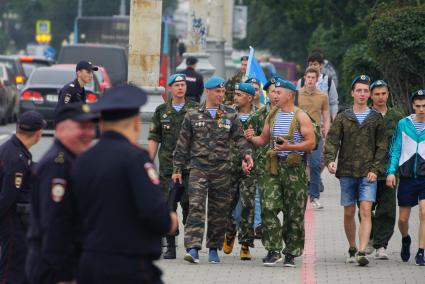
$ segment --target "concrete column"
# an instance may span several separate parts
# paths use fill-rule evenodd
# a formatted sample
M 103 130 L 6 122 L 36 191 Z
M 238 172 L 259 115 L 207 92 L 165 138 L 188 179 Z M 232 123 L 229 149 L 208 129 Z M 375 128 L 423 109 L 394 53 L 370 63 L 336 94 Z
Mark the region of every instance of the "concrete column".
M 148 101 L 141 109 L 142 122 L 145 124 L 149 122 L 156 107 L 163 102 L 161 94 L 165 92 L 164 88 L 159 86 L 160 59 L 161 39 L 162 0 L 132 0 L 130 8 L 129 43 L 128 82 L 144 89 L 149 94 Z M 146 143 L 147 134 L 146 130 L 142 135 L 142 143 Z
M 225 40 L 223 35 L 224 9 L 224 0 L 213 0 L 215 1 L 210 1 L 210 5 L 209 9 L 210 13 L 209 18 L 209 28 L 207 42 L 207 53 L 210 53 L 210 59 L 211 63 L 216 69 L 215 75 L 225 77 L 224 49 L 224 44 Z
M 225 74 L 226 78 L 232 77 L 237 70 L 237 66 L 233 62 L 232 56 L 233 50 L 233 20 L 234 4 L 235 0 L 226 0 L 224 8 L 224 26 L 225 50 Z

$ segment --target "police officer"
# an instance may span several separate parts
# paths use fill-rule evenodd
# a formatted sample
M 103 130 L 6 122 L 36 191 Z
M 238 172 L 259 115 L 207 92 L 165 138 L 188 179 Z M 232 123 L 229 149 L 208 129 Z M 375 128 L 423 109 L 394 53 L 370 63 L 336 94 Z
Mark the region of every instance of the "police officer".
M 173 168 L 172 161 L 172 157 L 177 141 L 184 116 L 191 109 L 197 107 L 197 103 L 185 99 L 185 95 L 187 87 L 187 77 L 183 74 L 174 74 L 169 77 L 167 84 L 171 92 L 171 99 L 157 107 L 153 116 L 148 139 L 148 150 L 151 160 L 155 159 L 159 144 L 161 145 L 159 151 L 159 170 L 161 187 L 164 193 L 168 196 L 169 203 L 174 212 L 177 208 L 177 204 L 176 199 L 179 199 L 182 208 L 183 218 L 183 224 L 185 224 L 188 210 L 188 199 L 186 194 L 188 170 L 184 170 L 184 185 L 178 185 L 173 189 L 173 184 L 171 178 Z M 176 255 L 175 236 L 166 236 L 167 244 L 167 250 L 163 256 L 166 259 L 175 259 Z M 177 189 L 180 192 L 172 192 Z
M 204 87 L 203 76 L 199 73 L 195 71 L 198 60 L 196 57 L 191 56 L 187 57 L 186 62 L 187 68 L 180 73 L 186 75 L 186 79 L 187 89 L 186 96 L 189 100 L 190 99 L 199 103 L 204 90 Z
M 60 90 L 59 94 L 58 103 L 56 107 L 56 114 L 58 110 L 66 104 L 78 102 L 82 103 L 86 103 L 86 94 L 84 86 L 90 83 L 93 79 L 93 71 L 97 71 L 98 67 L 93 65 L 90 61 L 80 61 L 76 66 L 76 79 L 73 81 L 67 84 Z
M 25 236 L 29 220 L 28 219 L 31 188 L 31 168 L 33 163 L 31 154 L 28 150 L 39 141 L 46 123 L 38 112 L 32 111 L 26 111 L 20 118 L 16 128 L 16 134 L 14 135 L 0 147 L 0 283 L 20 284 L 25 282 L 24 276 L 25 258 L 27 252 L 27 248 Z
M 198 251 L 201 249 L 204 232 L 206 198 L 208 194 L 208 218 L 207 245 L 209 249 L 208 262 L 213 263 L 220 262 L 217 250 L 222 248 L 224 239 L 225 229 L 224 225 L 227 220 L 227 214 L 230 206 L 231 194 L 229 190 L 231 166 L 230 159 L 230 145 L 232 141 L 236 143 L 243 161 L 242 166 L 245 171 L 249 171 L 253 164 L 250 146 L 243 136 L 242 125 L 234 109 L 222 105 L 225 90 L 224 85 L 225 80 L 219 77 L 213 76 L 204 84 L 207 90 L 205 102 L 197 109 L 187 113 L 184 119 L 174 154 L 172 178 L 174 182 L 182 182 L 182 172 L 188 162 L 190 168 L 188 193 L 189 197 L 189 214 L 185 226 L 185 246 L 188 251 L 184 259 L 192 263 L 199 263 Z
M 35 169 L 32 201 L 31 222 L 28 234 L 29 252 L 27 257 L 26 274 L 29 281 L 34 284 L 45 284 L 63 282 L 69 282 L 75 280 L 78 243 L 76 233 L 75 206 L 72 195 L 73 188 L 70 178 L 70 172 L 76 157 L 89 148 L 95 135 L 95 123 L 96 115 L 89 112 L 88 106 L 78 103 L 73 103 L 65 106 L 59 110 L 55 120 L 55 139 L 53 144 L 42 158 Z
M 169 212 L 165 197 L 160 188 L 160 181 L 154 165 L 147 152 L 137 145 L 141 130 L 139 109 L 147 100 L 146 92 L 134 86 L 125 85 L 109 89 L 99 101 L 91 106 L 93 111 L 101 111 L 101 128 L 103 133 L 98 143 L 77 159 L 73 176 L 78 213 L 82 231 L 83 250 L 79 265 L 78 284 L 117 283 L 162 283 L 160 278 L 161 272 L 152 262 L 161 255 L 161 237 L 166 234 L 174 234 L 177 227 L 177 217 L 175 212 Z

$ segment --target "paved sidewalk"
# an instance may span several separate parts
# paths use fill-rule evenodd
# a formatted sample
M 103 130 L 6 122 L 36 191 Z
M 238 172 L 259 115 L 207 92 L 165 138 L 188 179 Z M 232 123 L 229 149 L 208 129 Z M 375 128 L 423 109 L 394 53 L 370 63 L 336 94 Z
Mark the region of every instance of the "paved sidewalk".
M 219 253 L 222 263 L 213 265 L 207 263 L 207 251 L 204 247 L 200 254 L 200 264 L 196 265 L 187 263 L 182 259 L 185 253 L 183 245 L 183 236 L 179 236 L 178 256 L 176 260 L 162 260 L 156 263 L 163 269 L 165 283 L 238 283 L 242 284 L 255 283 L 335 283 L 339 284 L 352 283 L 383 283 L 387 284 L 394 283 L 425 283 L 425 267 L 414 266 L 414 258 L 418 244 L 417 236 L 419 224 L 418 219 L 418 208 L 412 209 L 410 228 L 412 239 L 412 256 L 409 263 L 403 263 L 399 257 L 401 238 L 397 226 L 393 237 L 389 245 L 390 260 L 382 260 L 378 261 L 370 257 L 371 262 L 368 267 L 359 267 L 354 264 L 345 264 L 346 252 L 348 248 L 343 228 L 343 209 L 339 205 L 339 184 L 337 179 L 324 172 L 323 177 L 326 190 L 321 197 L 321 202 L 325 206 L 324 210 L 318 211 L 307 209 L 306 214 L 306 240 L 304 256 L 296 259 L 297 268 L 284 268 L 281 262 L 274 267 L 264 267 L 261 260 L 266 253 L 260 241 L 256 239 L 255 248 L 251 250 L 253 261 L 240 261 L 239 256 L 240 245 L 235 245 L 232 255 L 225 255 L 221 252 Z

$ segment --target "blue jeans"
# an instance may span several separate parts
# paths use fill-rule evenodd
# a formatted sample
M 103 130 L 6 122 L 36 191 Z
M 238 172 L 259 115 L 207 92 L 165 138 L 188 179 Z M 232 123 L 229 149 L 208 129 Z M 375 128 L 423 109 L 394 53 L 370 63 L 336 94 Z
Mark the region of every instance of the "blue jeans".
M 321 153 L 323 149 L 323 139 L 321 138 L 319 142 L 319 145 L 317 149 L 308 155 L 308 159 L 310 172 L 310 183 L 308 191 L 310 198 L 311 202 L 314 198 L 320 199 L 320 194 L 321 172 Z
M 260 199 L 260 195 L 259 193 L 260 189 L 257 183 L 257 189 L 255 199 L 255 204 L 254 221 L 254 228 L 261 224 L 261 214 Z
M 341 199 L 340 204 L 343 206 L 348 206 L 354 204 L 359 201 L 366 201 L 375 202 L 376 198 L 377 186 L 377 182 L 368 182 L 366 177 L 358 177 L 360 178 L 343 176 L 339 178 L 341 190 Z

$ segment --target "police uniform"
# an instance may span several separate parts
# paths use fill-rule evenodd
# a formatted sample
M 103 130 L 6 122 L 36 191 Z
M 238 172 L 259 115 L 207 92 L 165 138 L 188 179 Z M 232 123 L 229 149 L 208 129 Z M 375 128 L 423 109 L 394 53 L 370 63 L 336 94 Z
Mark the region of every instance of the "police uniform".
M 154 165 L 146 151 L 130 142 L 124 135 L 114 131 L 106 131 L 102 135 L 98 143 L 86 152 L 77 158 L 73 174 L 74 188 L 74 196 L 78 206 L 78 215 L 80 220 L 83 249 L 79 265 L 79 272 L 78 283 L 82 284 L 111 283 L 162 283 L 160 278 L 161 272 L 153 263 L 161 254 L 161 237 L 170 231 L 171 220 L 165 197 L 159 186 L 160 181 Z M 112 123 L 122 119 L 139 115 L 139 108 L 148 100 L 145 92 L 134 86 L 127 85 L 109 89 L 99 101 L 90 106 L 93 111 L 100 111 L 102 120 Z
M 204 90 L 204 86 L 203 77 L 200 73 L 196 72 L 191 66 L 189 66 L 184 70 L 179 73 L 186 75 L 186 82 L 187 86 L 186 97 L 187 98 L 199 103 Z M 199 61 L 194 57 L 189 56 L 186 60 L 186 64 L 189 65 L 193 65 L 197 63 Z
M 10 139 L 0 146 L 0 283 L 9 283 L 14 284 L 25 283 L 24 275 L 25 259 L 27 251 L 27 246 L 25 237 L 28 225 L 28 219 L 31 188 L 31 168 L 33 163 L 31 154 L 27 148 L 15 134 Z M 34 132 L 46 126 L 40 114 L 34 111 L 28 111 L 21 116 L 18 126 L 21 130 Z
M 65 85 L 60 91 L 58 97 L 58 103 L 56 107 L 56 112 L 65 105 L 71 103 L 81 103 L 86 104 L 86 93 L 84 87 L 80 86 L 78 79 L 75 80 Z M 83 69 L 91 71 L 97 71 L 98 67 L 93 65 L 91 62 L 84 61 L 80 61 L 76 67 L 76 71 L 79 71 Z
M 221 104 L 217 107 L 215 116 L 212 116 L 204 103 L 198 109 L 188 112 L 184 119 L 174 154 L 173 164 L 174 168 L 173 172 L 181 174 L 189 159 L 190 174 L 189 179 L 189 213 L 185 227 L 185 247 L 190 249 L 184 260 L 192 262 L 198 262 L 198 250 L 201 249 L 204 232 L 206 197 L 208 194 L 208 215 L 207 246 L 210 250 L 210 262 L 219 261 L 216 249 L 221 249 L 223 245 L 227 215 L 230 206 L 231 194 L 229 190 L 231 166 L 230 159 L 230 144 L 232 140 L 236 142 L 242 157 L 251 153 L 250 145 L 244 138 L 241 122 L 234 110 Z M 213 76 L 205 84 L 206 89 L 224 88 L 224 79 Z
M 55 139 L 52 145 L 37 165 L 34 174 L 34 186 L 32 196 L 31 222 L 28 234 L 29 251 L 26 264 L 26 276 L 32 284 L 47 284 L 74 280 L 76 276 L 76 268 L 78 253 L 80 246 L 77 236 L 77 225 L 75 205 L 72 195 L 73 188 L 70 174 L 76 157 L 59 139 Z M 96 116 L 88 111 L 88 106 L 76 103 L 68 105 L 60 109 L 55 120 L 56 124 L 68 119 L 79 121 L 95 120 Z

